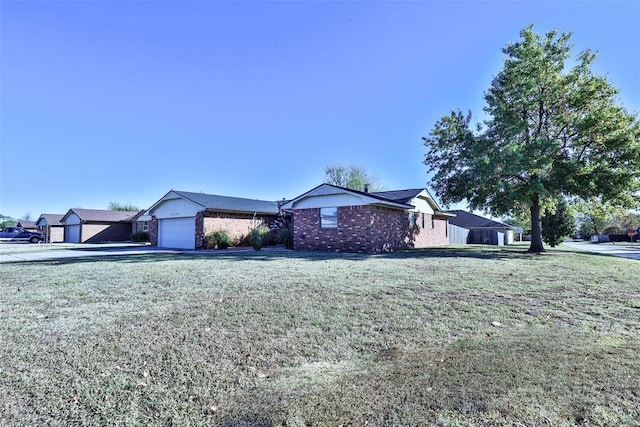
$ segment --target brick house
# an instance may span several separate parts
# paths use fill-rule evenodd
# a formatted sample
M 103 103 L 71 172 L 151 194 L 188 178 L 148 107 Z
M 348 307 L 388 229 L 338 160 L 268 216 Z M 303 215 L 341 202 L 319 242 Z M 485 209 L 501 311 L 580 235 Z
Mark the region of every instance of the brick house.
M 123 242 L 131 239 L 132 229 L 132 220 L 139 213 L 136 211 L 119 211 L 71 208 L 59 221 L 64 224 L 64 241 L 70 243 L 89 243 L 112 242 Z
M 161 247 L 187 249 L 201 249 L 204 245 L 204 237 L 212 231 L 223 229 L 229 232 L 233 238 L 240 239 L 248 234 L 251 229 L 260 224 L 269 225 L 279 217 L 280 211 L 278 202 L 266 201 L 199 193 L 171 190 L 145 212 L 140 218 L 150 218 L 149 229 L 150 244 Z
M 328 184 L 323 184 L 282 205 L 283 210 L 291 213 L 292 219 L 294 249 L 324 251 L 368 253 L 376 253 L 404 249 L 448 244 L 448 219 L 451 215 L 443 212 L 428 191 L 424 188 L 373 193 L 357 191 Z

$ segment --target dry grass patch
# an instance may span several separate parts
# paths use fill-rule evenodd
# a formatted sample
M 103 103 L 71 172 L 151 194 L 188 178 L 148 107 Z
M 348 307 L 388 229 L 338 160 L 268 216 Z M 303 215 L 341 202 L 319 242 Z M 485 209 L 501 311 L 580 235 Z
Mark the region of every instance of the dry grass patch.
M 0 265 L 0 423 L 14 425 L 416 425 L 518 425 L 634 425 L 640 417 L 639 292 L 635 261 L 571 252 L 556 252 L 538 256 L 486 247 L 434 249 L 370 257 L 346 255 L 248 252 L 199 256 L 149 255 L 111 259 Z

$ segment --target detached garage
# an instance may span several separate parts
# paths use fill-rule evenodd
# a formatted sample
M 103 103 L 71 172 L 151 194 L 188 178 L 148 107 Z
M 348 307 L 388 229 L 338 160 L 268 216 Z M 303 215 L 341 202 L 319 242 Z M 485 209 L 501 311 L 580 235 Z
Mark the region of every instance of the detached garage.
M 123 242 L 131 239 L 133 218 L 139 213 L 135 211 L 120 211 L 102 210 L 80 209 L 75 208 L 70 210 L 61 218 L 60 222 L 64 225 L 64 242 L 71 243 Z
M 278 218 L 280 211 L 278 202 L 266 201 L 190 192 L 171 190 L 144 213 L 145 217 L 151 217 L 151 222 L 149 231 L 151 243 L 160 247 L 182 249 L 201 249 L 204 244 L 204 237 L 212 231 L 223 229 L 228 231 L 232 236 L 238 240 L 247 235 L 250 229 L 261 223 L 269 224 Z

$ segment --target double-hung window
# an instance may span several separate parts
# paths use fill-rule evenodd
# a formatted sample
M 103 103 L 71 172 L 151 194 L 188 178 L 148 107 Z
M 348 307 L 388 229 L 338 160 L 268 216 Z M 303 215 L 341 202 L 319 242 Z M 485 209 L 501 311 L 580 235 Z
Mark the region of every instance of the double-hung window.
M 337 228 L 338 224 L 338 216 L 337 207 L 328 207 L 320 209 L 320 228 Z

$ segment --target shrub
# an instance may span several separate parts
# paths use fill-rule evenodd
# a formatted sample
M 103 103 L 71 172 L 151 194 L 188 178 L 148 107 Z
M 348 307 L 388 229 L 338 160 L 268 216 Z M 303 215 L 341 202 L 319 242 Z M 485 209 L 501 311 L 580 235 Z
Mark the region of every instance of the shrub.
M 216 230 L 209 233 L 205 236 L 204 243 L 204 248 L 209 249 L 226 249 L 233 243 L 233 239 L 227 230 L 222 229 L 220 230 Z
M 149 242 L 149 236 L 148 232 L 138 232 L 132 234 L 131 239 L 134 242 Z
M 266 244 L 269 238 L 271 229 L 264 225 L 260 225 L 250 230 L 248 238 L 250 245 L 256 250 L 260 250 L 264 244 Z
M 293 247 L 293 237 L 291 229 L 288 227 L 283 227 L 279 229 L 278 230 L 278 242 L 282 244 L 288 249 L 292 249 Z

